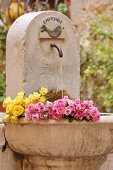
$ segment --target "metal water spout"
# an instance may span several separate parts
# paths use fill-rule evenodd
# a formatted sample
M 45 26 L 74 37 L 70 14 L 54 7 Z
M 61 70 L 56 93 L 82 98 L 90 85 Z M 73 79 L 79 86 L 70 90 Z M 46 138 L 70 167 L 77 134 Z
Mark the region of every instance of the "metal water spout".
M 55 44 L 50 44 L 50 47 L 55 47 L 58 51 L 59 57 L 63 57 L 63 53 L 61 47 Z

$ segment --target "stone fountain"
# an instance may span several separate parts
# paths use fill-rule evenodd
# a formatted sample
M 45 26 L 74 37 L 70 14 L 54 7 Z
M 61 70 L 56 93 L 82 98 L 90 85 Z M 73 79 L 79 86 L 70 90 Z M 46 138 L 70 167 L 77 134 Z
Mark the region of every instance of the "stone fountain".
M 34 91 L 36 88 L 45 87 L 52 89 L 64 91 L 72 98 L 79 98 L 80 89 L 80 85 L 79 40 L 77 32 L 75 28 L 69 19 L 61 13 L 50 11 L 45 12 L 31 13 L 22 16 L 16 20 L 10 29 L 7 38 L 7 45 L 6 58 L 7 66 L 6 70 L 7 74 L 7 95 L 13 98 L 20 91 L 24 91 L 28 94 Z M 14 155 L 12 159 L 17 158 L 21 161 L 19 166 L 13 169 L 20 170 L 101 170 L 102 165 L 106 160 L 108 154 L 113 152 L 113 116 L 101 116 L 99 123 L 87 122 L 79 122 L 75 121 L 70 123 L 66 120 L 59 121 L 51 120 L 46 120 L 35 122 L 27 122 L 22 117 L 17 125 L 9 123 L 6 124 L 5 133 L 5 137 Z

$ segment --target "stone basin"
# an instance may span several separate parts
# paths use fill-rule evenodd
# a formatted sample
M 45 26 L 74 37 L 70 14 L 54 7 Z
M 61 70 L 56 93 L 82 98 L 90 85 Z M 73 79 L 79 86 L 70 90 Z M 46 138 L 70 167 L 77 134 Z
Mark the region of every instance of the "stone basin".
M 38 158 L 38 162 L 40 162 L 39 159 L 50 160 L 50 159 L 59 160 L 69 160 L 73 161 L 79 158 L 84 159 L 88 158 L 87 162 L 89 159 L 93 161 L 95 160 L 96 164 L 92 163 L 94 167 L 98 165 L 98 160 L 100 165 L 104 161 L 100 161 L 100 160 L 104 160 L 103 157 L 104 156 L 106 157 L 108 153 L 112 153 L 113 151 L 113 116 L 109 115 L 110 116 L 101 116 L 101 120 L 95 123 L 91 121 L 87 122 L 87 121 L 78 122 L 80 121 L 74 121 L 71 123 L 68 122 L 68 120 L 54 121 L 56 120 L 41 120 L 35 123 L 33 122 L 26 122 L 22 117 L 17 125 L 9 123 L 6 124 L 6 126 L 5 135 L 9 145 L 14 151 L 22 154 L 31 156 L 32 154 L 32 158 Z M 98 168 L 92 167 L 88 167 L 93 169 L 98 170 Z M 77 166 L 79 165 L 75 165 L 74 168 Z M 37 162 L 36 159 L 35 162 Z M 57 169 L 59 169 L 58 166 Z M 82 162 L 83 164 L 83 159 Z M 56 162 L 55 165 L 56 167 Z
M 69 123 L 68 120 L 54 121 L 56 120 L 41 120 L 35 123 L 34 122 L 30 122 L 24 121 L 24 118 L 20 119 L 19 124 L 16 125 L 11 123 L 7 123 L 6 126 L 5 135 L 8 142 L 8 143 L 13 150 L 19 153 L 30 155 L 52 156 L 57 157 L 70 157 L 74 158 L 75 157 L 88 156 L 101 155 L 110 152 L 113 146 L 113 135 L 112 137 L 113 129 L 113 116 L 101 116 L 101 120 L 100 121 L 96 123 L 89 121 L 90 122 L 84 121 L 80 122 L 76 121 Z

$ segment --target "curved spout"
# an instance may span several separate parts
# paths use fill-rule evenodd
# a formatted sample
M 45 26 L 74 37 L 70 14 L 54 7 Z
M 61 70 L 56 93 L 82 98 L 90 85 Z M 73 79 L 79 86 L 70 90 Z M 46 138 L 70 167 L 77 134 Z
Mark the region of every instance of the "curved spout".
M 63 57 L 63 53 L 61 47 L 55 44 L 50 44 L 50 47 L 55 47 L 58 51 L 59 57 Z

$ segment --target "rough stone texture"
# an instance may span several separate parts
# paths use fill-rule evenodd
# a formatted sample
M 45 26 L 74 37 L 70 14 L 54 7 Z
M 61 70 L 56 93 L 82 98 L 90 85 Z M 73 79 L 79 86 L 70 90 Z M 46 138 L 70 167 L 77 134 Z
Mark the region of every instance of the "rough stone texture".
M 54 12 L 40 12 L 38 13 L 32 13 L 26 14 L 17 19 L 14 23 L 10 29 L 7 37 L 6 56 L 6 69 L 7 75 L 6 79 L 7 87 L 7 95 L 13 97 L 19 92 L 17 91 L 25 90 L 26 94 L 28 94 L 39 88 L 44 86 L 51 90 L 55 89 L 60 90 L 65 90 L 70 97 L 75 98 L 79 98 L 79 94 L 80 90 L 79 88 L 80 84 L 79 55 L 79 44 L 78 35 L 75 28 L 72 24 L 70 20 L 64 15 L 60 13 Z M 54 17 L 58 18 L 62 21 L 61 26 L 64 33 L 65 37 L 64 39 L 60 38 L 40 38 L 40 29 L 42 25 L 44 20 L 49 17 Z M 55 43 L 61 47 L 63 52 L 63 56 L 64 57 L 60 58 L 56 49 L 49 48 L 51 43 Z M 47 27 L 52 30 L 60 24 L 54 21 L 47 23 Z
M 5 113 L 0 112 L 0 124 L 4 123 L 3 122 L 2 120 L 3 118 Z
M 5 129 L 4 124 L 0 124 L 0 150 L 5 143 L 5 139 L 4 135 Z
M 0 113 L 0 170 L 23 170 L 22 166 L 24 165 L 22 164 L 23 156 L 18 154 L 17 154 L 13 151 L 7 146 L 6 150 L 3 152 L 1 151 L 1 147 L 5 144 L 4 131 L 4 123 L 3 125 L 2 120 L 4 113 Z
M 23 158 L 22 160 L 23 157 L 15 153 L 9 148 L 8 148 L 3 152 L 0 151 L 0 170 L 23 170 L 23 166 L 22 162 Z
M 39 159 L 36 157 L 32 158 L 30 156 L 28 160 L 26 160 L 26 165 L 29 164 L 31 165 L 29 166 L 31 166 L 29 170 L 50 170 L 48 169 L 55 170 L 100 170 L 100 167 L 102 163 L 106 160 L 106 156 L 97 156 L 95 157 L 84 157 L 74 159 L 76 160 L 72 160 L 60 159 L 58 158 L 54 160 L 55 159 L 49 159 L 43 160 L 45 159 Z M 26 168 L 25 170 L 27 170 Z
M 101 120 L 97 123 L 82 121 L 84 122 L 79 122 L 75 121 L 70 123 L 66 120 L 59 121 L 50 120 L 40 121 L 36 123 L 30 122 L 26 122 L 21 118 L 18 125 L 10 124 L 10 123 L 6 125 L 6 138 L 10 146 L 13 150 L 17 152 L 25 155 L 29 155 L 24 161 L 25 170 L 40 170 L 45 170 L 49 169 L 56 170 L 68 170 L 70 166 L 70 170 L 102 170 L 101 167 L 105 168 L 103 170 L 108 170 L 110 169 L 105 169 L 107 161 L 107 154 L 113 152 L 113 116 L 101 116 Z M 16 132 L 19 135 L 15 136 Z M 66 139 L 68 135 L 68 140 Z M 32 136 L 31 138 L 31 134 L 33 134 Z M 109 157 L 108 160 L 109 162 Z
M 113 170 L 113 154 L 109 154 L 107 157 L 107 159 L 103 164 L 100 169 L 101 170 Z
M 111 150 L 113 146 L 112 139 L 113 120 L 113 116 L 110 116 L 111 120 L 112 121 L 106 121 L 110 119 L 106 117 L 108 116 L 104 116 L 107 120 L 106 119 L 104 123 L 104 118 L 99 122 L 94 124 L 93 122 L 85 122 L 87 121 L 80 122 L 74 121 L 70 124 L 67 120 L 58 121 L 50 120 L 41 121 L 41 120 L 35 123 L 31 122 L 27 122 L 22 118 L 18 124 L 19 125 L 11 124 L 12 123 L 6 124 L 6 131 L 5 129 L 6 138 L 10 146 L 17 152 L 32 155 L 40 154 L 40 156 L 48 156 L 59 157 L 63 157 L 68 158 L 68 157 L 72 158 L 74 157 L 89 156 L 93 156 L 106 154 L 113 151 Z M 14 136 L 17 132 L 18 136 Z M 67 138 L 67 133 L 68 135 L 68 140 L 66 140 Z M 31 138 L 31 134 L 33 134 L 32 136 Z

